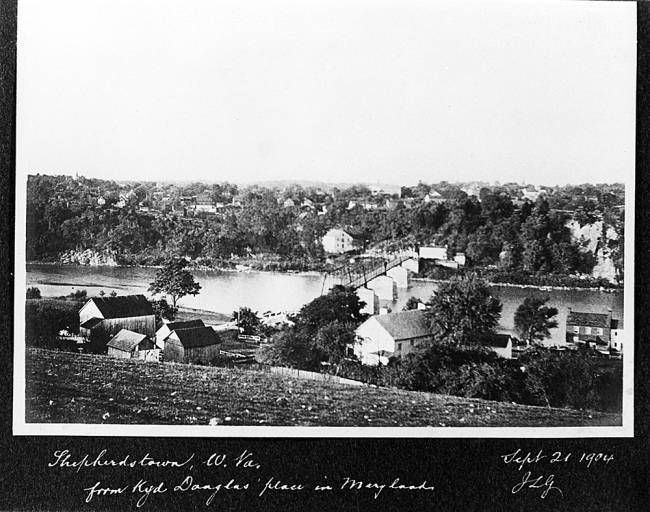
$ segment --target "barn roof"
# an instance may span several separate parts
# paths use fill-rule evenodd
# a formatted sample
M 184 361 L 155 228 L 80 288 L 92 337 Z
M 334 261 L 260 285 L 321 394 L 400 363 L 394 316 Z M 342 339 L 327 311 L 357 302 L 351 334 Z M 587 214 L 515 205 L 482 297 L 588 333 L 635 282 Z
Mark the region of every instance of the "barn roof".
M 584 326 L 592 327 L 609 328 L 611 316 L 609 314 L 574 312 L 570 312 L 566 320 L 567 325 Z
M 184 348 L 195 348 L 217 344 L 222 342 L 211 327 L 202 326 L 204 327 L 197 327 L 174 330 L 172 334 L 175 334 Z
M 417 338 L 430 335 L 431 331 L 422 310 L 411 310 L 400 312 L 374 316 L 370 318 L 377 321 L 391 336 L 395 341 Z
M 196 327 L 204 327 L 204 322 L 200 319 L 194 319 L 192 320 L 184 321 L 180 321 L 170 322 L 164 325 L 171 331 L 179 329 L 184 329 Z
M 94 297 L 88 302 L 93 302 L 102 314 L 105 319 L 112 318 L 119 318 L 145 316 L 154 315 L 154 313 L 151 305 L 144 295 L 126 295 L 128 296 L 105 297 Z
M 138 333 L 125 329 L 121 329 L 107 344 L 107 346 L 113 348 L 128 352 L 133 351 L 139 344 L 147 339 L 146 335 Z M 145 349 L 148 348 L 153 348 L 153 345 L 149 339 L 149 346 L 141 348 Z
M 91 329 L 96 325 L 101 322 L 102 322 L 102 319 L 98 318 L 91 318 L 80 324 L 80 327 L 88 329 Z

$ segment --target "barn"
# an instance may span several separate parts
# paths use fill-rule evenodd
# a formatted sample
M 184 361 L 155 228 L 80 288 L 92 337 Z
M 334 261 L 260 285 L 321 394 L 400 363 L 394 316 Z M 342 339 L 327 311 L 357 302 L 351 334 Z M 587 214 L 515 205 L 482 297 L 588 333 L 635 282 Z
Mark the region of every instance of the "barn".
M 165 340 L 165 348 L 164 353 L 166 361 L 172 361 L 188 363 L 206 363 L 220 354 L 219 346 L 221 342 L 218 336 L 212 328 L 204 326 L 173 330 Z
M 193 319 L 195 320 L 169 322 L 164 324 L 160 327 L 156 333 L 156 344 L 160 349 L 164 350 L 165 346 L 165 340 L 169 335 L 173 331 L 177 329 L 184 329 L 198 327 L 204 327 L 204 322 L 200 319 Z
M 156 324 L 155 315 L 151 305 L 144 295 L 130 295 L 126 296 L 106 297 L 93 297 L 79 310 L 80 332 L 81 336 L 100 347 L 105 346 L 107 342 L 121 330 L 125 329 L 145 335 L 151 338 L 155 337 L 156 331 Z
M 146 335 L 134 332 L 126 329 L 121 329 L 107 344 L 108 355 L 114 357 L 128 359 L 139 359 L 147 361 L 159 361 L 159 351 L 151 340 Z

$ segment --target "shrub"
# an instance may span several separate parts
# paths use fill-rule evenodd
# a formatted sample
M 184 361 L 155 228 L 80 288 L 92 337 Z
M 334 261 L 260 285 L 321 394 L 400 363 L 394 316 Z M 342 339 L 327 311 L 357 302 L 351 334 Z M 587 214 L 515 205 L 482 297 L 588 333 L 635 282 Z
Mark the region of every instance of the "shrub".
M 483 348 L 469 347 L 463 347 L 447 344 L 434 344 L 424 349 L 410 354 L 394 364 L 393 377 L 397 386 L 412 390 L 442 392 L 447 389 L 458 389 L 458 385 L 452 382 L 459 369 L 465 365 L 495 364 L 497 360 L 496 354 Z
M 618 412 L 622 411 L 623 384 L 623 371 L 622 364 L 618 364 L 615 368 L 600 374 L 596 376 L 595 381 L 596 392 L 599 398 L 599 410 L 611 412 Z
M 41 297 L 41 293 L 39 288 L 35 287 L 29 287 L 28 289 L 27 287 L 26 298 L 29 299 L 40 299 Z
M 599 398 L 594 378 L 596 374 L 596 359 L 589 354 L 578 352 L 557 353 L 542 351 L 536 351 L 524 355 L 519 362 L 526 375 L 524 382 L 525 389 L 531 397 L 535 397 L 538 405 L 549 405 L 555 407 L 594 408 L 599 405 Z M 540 397 L 548 404 L 540 403 Z
M 529 352 L 517 360 L 505 360 L 484 349 L 467 348 L 450 345 L 434 345 L 391 362 L 386 367 L 366 367 L 350 360 L 341 364 L 339 375 L 377 385 L 392 386 L 415 391 L 423 391 L 467 397 L 501 401 L 512 401 L 523 404 L 620 412 L 622 400 L 622 366 L 620 362 L 600 359 L 588 352 L 572 352 L 557 353 L 539 350 Z
M 87 297 L 87 291 L 85 290 L 76 290 L 76 291 L 69 294 L 68 297 L 69 297 L 74 300 L 81 301 L 85 300 Z
M 509 401 L 511 397 L 506 373 L 501 365 L 485 363 L 472 363 L 463 365 L 456 371 L 446 369 L 447 377 L 443 389 L 439 390 L 449 394 L 471 398 L 478 398 L 490 400 L 505 401 Z
M 65 329 L 73 333 L 79 333 L 79 325 L 78 306 L 73 303 L 68 303 L 61 301 L 42 299 L 40 300 L 27 300 L 25 307 L 25 335 L 27 344 L 33 344 L 44 338 L 56 338 L 58 332 Z
M 255 356 L 257 361 L 264 364 L 295 367 L 307 370 L 313 370 L 318 371 L 320 364 L 311 347 L 300 334 L 296 329 L 287 329 L 273 336 L 271 343 L 262 345 L 258 348 Z

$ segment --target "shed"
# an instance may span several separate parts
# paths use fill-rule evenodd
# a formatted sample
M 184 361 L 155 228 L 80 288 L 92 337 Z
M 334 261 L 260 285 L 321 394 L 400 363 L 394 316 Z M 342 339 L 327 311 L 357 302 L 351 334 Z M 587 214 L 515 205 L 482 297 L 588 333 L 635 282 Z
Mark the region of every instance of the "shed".
M 160 327 L 156 333 L 156 345 L 163 351 L 165 347 L 165 340 L 169 335 L 173 331 L 177 329 L 184 329 L 196 327 L 204 327 L 204 322 L 200 319 L 194 319 L 187 321 L 179 321 L 169 322 L 164 324 Z
M 147 361 L 159 361 L 159 350 L 155 348 L 154 344 L 146 335 L 134 332 L 126 329 L 121 329 L 107 344 L 108 355 L 114 357 L 128 359 L 139 359 Z
M 219 345 L 222 341 L 211 327 L 202 326 L 204 327 L 195 327 L 173 330 L 165 340 L 165 361 L 172 361 L 190 363 L 206 363 L 220 354 Z

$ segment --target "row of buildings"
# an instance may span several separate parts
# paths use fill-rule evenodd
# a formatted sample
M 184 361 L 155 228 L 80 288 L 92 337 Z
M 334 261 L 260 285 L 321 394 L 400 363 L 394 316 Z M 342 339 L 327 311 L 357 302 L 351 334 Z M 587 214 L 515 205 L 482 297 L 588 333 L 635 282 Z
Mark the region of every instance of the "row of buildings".
M 166 323 L 156 330 L 155 316 L 150 303 L 143 295 L 92 298 L 79 310 L 80 324 L 80 335 L 90 342 L 101 345 L 105 344 L 108 355 L 119 358 L 158 361 L 162 360 L 189 363 L 205 363 L 219 356 L 221 340 L 212 327 L 206 326 L 201 319 Z M 433 340 L 433 335 L 427 321 L 424 309 L 417 309 L 371 316 L 356 329 L 356 343 L 348 348 L 348 353 L 367 365 L 387 364 L 390 359 L 403 357 Z M 569 311 L 566 323 L 566 347 L 588 346 L 605 354 L 621 356 L 623 351 L 623 320 L 613 318 L 612 312 L 602 313 L 579 312 Z M 484 347 L 507 359 L 513 358 L 513 339 L 508 333 L 498 333 L 483 338 L 480 342 Z
M 166 323 L 157 330 L 155 315 L 151 305 L 144 295 L 131 295 L 126 296 L 90 298 L 79 311 L 80 327 L 80 335 L 93 345 L 101 348 L 106 347 L 108 355 L 120 358 L 154 361 L 162 360 L 189 363 L 208 362 L 219 355 L 221 340 L 212 328 L 204 325 L 202 320 Z
M 433 335 L 426 319 L 425 312 L 421 309 L 393 313 L 373 315 L 356 329 L 357 340 L 354 345 L 348 347 L 348 354 L 353 355 L 366 365 L 387 364 L 392 357 L 403 357 L 433 340 Z M 611 310 L 605 313 L 576 312 L 570 311 L 566 323 L 566 342 L 563 349 L 588 347 L 609 356 L 622 357 L 623 347 L 623 319 L 613 319 Z M 481 345 L 494 352 L 499 356 L 508 359 L 513 358 L 513 337 L 507 333 L 497 333 L 485 337 L 478 341 Z

